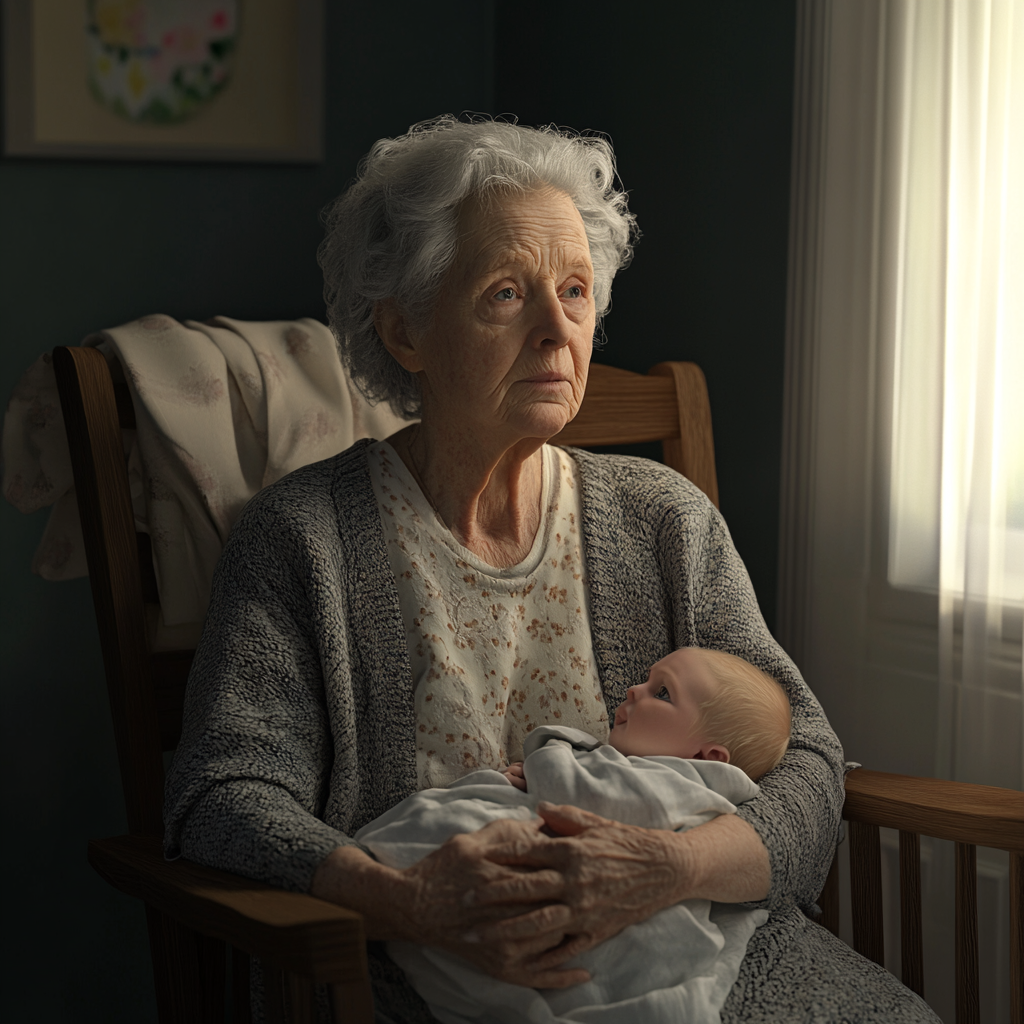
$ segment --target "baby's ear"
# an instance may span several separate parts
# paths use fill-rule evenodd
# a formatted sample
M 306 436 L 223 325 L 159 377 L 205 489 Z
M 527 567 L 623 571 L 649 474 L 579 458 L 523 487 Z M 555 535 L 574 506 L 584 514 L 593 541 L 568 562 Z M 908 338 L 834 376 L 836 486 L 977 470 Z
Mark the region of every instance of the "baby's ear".
M 698 759 L 703 759 L 728 763 L 730 762 L 730 754 L 727 748 L 720 744 L 707 743 L 703 745 L 695 756 Z

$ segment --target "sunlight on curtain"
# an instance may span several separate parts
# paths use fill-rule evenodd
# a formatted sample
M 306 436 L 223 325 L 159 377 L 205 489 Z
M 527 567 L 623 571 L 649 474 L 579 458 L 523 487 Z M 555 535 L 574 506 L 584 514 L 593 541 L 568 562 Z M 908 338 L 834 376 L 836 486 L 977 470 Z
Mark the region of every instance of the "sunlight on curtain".
M 894 586 L 939 591 L 940 684 L 938 774 L 950 778 L 1018 788 L 1024 786 L 1024 674 L 1021 661 L 1021 610 L 1024 606 L 1024 0 L 906 0 L 901 34 L 902 62 L 898 219 L 899 258 L 890 503 L 889 582 Z

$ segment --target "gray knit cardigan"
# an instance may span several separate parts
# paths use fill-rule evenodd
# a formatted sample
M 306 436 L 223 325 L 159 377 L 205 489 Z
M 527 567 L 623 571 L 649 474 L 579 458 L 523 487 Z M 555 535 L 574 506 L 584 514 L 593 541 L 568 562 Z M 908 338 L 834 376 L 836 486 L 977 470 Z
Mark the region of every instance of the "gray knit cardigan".
M 214 577 L 210 610 L 188 684 L 182 738 L 166 783 L 166 852 L 296 891 L 307 891 L 318 863 L 358 829 L 417 789 L 411 669 L 395 582 L 390 569 L 363 441 L 331 459 L 298 470 L 252 498 L 233 529 Z M 820 1020 L 846 1019 L 851 1000 L 883 983 L 856 1020 L 874 1006 L 885 1020 L 932 1020 L 902 1011 L 905 993 L 799 912 L 818 898 L 837 842 L 843 798 L 843 750 L 820 705 L 763 623 L 748 576 L 719 513 L 694 485 L 664 465 L 633 458 L 569 451 L 579 466 L 594 655 L 607 705 L 613 709 L 658 659 L 682 645 L 714 648 L 740 655 L 781 681 L 792 705 L 792 743 L 781 764 L 760 781 L 761 794 L 738 810 L 763 839 L 771 861 L 771 889 L 763 905 L 773 917 L 752 939 L 741 975 L 723 1012 L 723 1020 L 787 1020 L 798 1006 L 777 999 L 780 980 L 791 990 L 818 987 L 822 959 L 841 968 L 832 993 L 793 992 L 801 1006 L 811 997 L 831 1008 Z M 414 992 L 384 993 L 403 987 L 401 977 L 378 949 L 370 952 L 378 999 L 396 1020 L 431 1020 Z

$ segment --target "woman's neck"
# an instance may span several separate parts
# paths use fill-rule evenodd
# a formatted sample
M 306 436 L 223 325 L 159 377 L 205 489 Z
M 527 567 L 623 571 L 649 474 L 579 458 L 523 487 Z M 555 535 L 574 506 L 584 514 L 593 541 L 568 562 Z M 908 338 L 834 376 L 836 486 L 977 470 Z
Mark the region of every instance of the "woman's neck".
M 495 446 L 489 450 L 476 438 L 455 435 L 422 423 L 409 426 L 389 439 L 419 484 L 429 502 L 458 542 L 488 564 L 502 568 L 522 562 L 533 546 L 541 521 L 542 461 L 542 438 L 524 439 L 506 450 Z

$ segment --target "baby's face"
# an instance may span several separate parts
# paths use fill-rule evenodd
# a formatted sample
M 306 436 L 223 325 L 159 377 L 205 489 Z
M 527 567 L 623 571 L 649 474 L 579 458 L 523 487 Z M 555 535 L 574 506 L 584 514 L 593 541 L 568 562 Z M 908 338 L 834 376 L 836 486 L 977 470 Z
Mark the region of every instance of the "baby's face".
M 699 704 L 713 696 L 716 685 L 699 653 L 685 648 L 674 652 L 654 665 L 646 682 L 629 688 L 626 700 L 617 708 L 609 743 L 622 754 L 639 756 L 665 755 L 683 758 L 706 757 L 727 761 L 711 752 L 707 739 L 699 734 L 697 727 Z

